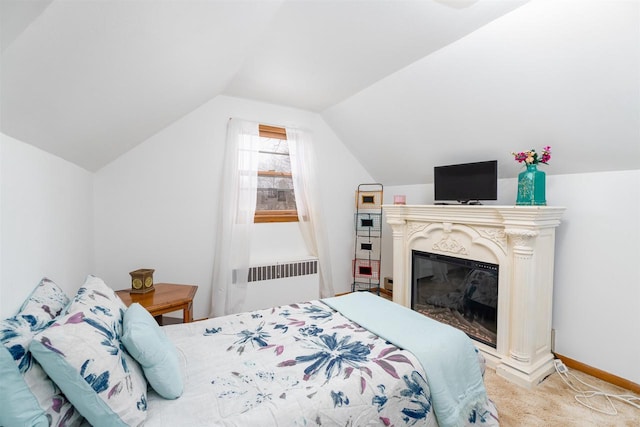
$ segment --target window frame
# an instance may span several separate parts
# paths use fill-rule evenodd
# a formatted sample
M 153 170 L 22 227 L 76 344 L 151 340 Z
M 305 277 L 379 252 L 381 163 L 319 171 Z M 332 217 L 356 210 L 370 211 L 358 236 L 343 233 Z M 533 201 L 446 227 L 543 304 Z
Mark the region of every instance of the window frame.
M 256 210 L 254 216 L 254 223 L 294 222 L 299 222 L 297 209 L 295 210 Z M 286 129 L 281 127 L 259 124 L 259 136 L 265 138 L 272 138 L 284 140 L 287 140 Z M 292 178 L 292 173 L 269 171 L 262 171 L 258 170 L 258 177 L 281 177 Z

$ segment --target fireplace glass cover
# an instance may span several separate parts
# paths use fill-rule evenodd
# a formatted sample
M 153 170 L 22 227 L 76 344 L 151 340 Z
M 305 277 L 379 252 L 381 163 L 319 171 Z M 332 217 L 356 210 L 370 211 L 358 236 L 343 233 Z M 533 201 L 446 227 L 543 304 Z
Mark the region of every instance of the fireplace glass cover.
M 458 328 L 477 341 L 496 348 L 498 287 L 498 265 L 477 261 L 418 251 L 413 250 L 412 255 L 412 309 L 436 320 Z

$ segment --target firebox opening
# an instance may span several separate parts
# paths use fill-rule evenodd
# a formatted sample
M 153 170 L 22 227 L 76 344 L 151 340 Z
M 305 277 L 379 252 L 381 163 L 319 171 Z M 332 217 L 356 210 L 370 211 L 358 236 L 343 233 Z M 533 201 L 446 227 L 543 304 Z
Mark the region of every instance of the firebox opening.
M 412 250 L 412 288 L 411 309 L 427 316 L 460 329 L 473 339 L 496 349 L 497 327 L 498 280 L 499 266 L 495 264 Z

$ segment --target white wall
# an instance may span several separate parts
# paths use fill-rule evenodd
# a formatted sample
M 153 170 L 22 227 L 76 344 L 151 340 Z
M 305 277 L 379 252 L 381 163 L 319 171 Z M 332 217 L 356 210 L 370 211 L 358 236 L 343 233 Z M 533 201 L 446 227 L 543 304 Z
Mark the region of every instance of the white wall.
M 327 122 L 379 183 L 401 185 L 433 182 L 433 166 L 438 165 L 504 158 L 512 152 L 551 145 L 553 152 L 554 174 L 566 174 L 635 169 L 640 155 L 639 129 L 640 125 L 640 2 L 620 0 L 533 0 L 457 41 L 387 77 L 322 113 Z M 506 162 L 499 167 L 500 178 L 514 177 L 519 166 L 514 162 Z
M 305 275 L 292 278 L 279 279 L 264 281 L 258 281 L 249 283 L 245 299 L 238 311 L 250 311 L 284 305 L 294 302 L 300 302 L 318 299 L 318 275 Z
M 7 315 L 11 315 L 16 310 L 12 307 L 5 308 L 3 294 L 4 294 L 3 281 L 2 279 L 3 275 L 2 240 L 2 192 L 3 184 L 2 161 L 4 153 L 4 143 L 6 136 L 0 132 L 0 316 L 6 317 Z
M 640 170 L 568 175 L 549 175 L 552 165 L 547 170 L 547 201 L 549 205 L 567 207 L 562 222 L 556 231 L 556 253 L 554 279 L 553 327 L 556 331 L 555 352 L 639 384 L 640 374 L 637 363 L 640 352 L 640 320 L 637 313 L 640 302 L 640 202 Z M 433 185 L 387 187 L 385 194 L 386 203 L 392 203 L 392 194 L 407 194 L 407 204 L 433 204 Z M 514 205 L 518 181 L 514 178 L 499 180 L 498 200 L 490 204 Z M 392 247 L 390 227 L 386 226 L 382 264 L 383 276 L 392 276 Z
M 90 173 L 66 161 L 0 133 L 2 155 L 0 159 L 0 181 L 2 185 L 0 208 L 0 250 L 2 254 L 0 261 L 0 316 L 13 315 L 23 301 L 43 277 L 47 276 L 61 286 L 72 297 L 88 275 L 93 271 L 92 177 Z
M 200 285 L 194 303 L 194 317 L 199 318 L 209 315 L 211 293 L 210 289 L 223 154 L 228 118 L 235 117 L 270 124 L 297 127 L 312 131 L 321 175 L 325 217 L 329 236 L 335 292 L 343 292 L 350 289 L 351 276 L 353 195 L 358 182 L 370 182 L 371 178 L 317 114 L 268 104 L 221 96 L 216 98 L 179 120 L 97 172 L 95 176 L 95 216 L 97 273 L 114 289 L 128 288 L 130 281 L 128 272 L 140 268 L 155 268 L 155 282 L 190 283 Z M 300 246 L 300 237 L 283 232 L 281 238 L 274 241 L 270 238 L 271 232 L 260 233 L 272 244 L 255 243 L 253 258 L 260 263 L 267 259 L 304 258 L 308 252 Z M 269 224 L 260 224 L 255 227 L 269 227 Z
M 637 312 L 640 302 L 640 244 L 640 170 L 631 171 L 555 176 L 548 177 L 558 204 L 567 207 L 565 219 L 557 231 L 553 326 L 556 330 L 556 352 L 640 384 L 640 371 L 637 366 L 640 352 L 640 319 Z

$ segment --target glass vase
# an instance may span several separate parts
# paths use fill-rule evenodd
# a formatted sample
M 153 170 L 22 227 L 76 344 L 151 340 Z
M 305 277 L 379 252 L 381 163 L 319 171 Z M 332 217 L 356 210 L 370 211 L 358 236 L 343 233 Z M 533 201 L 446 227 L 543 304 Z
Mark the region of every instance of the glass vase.
M 525 171 L 521 172 L 518 176 L 518 188 L 516 205 L 546 205 L 545 187 L 546 183 L 546 176 L 545 172 L 538 170 L 536 164 L 530 164 Z

